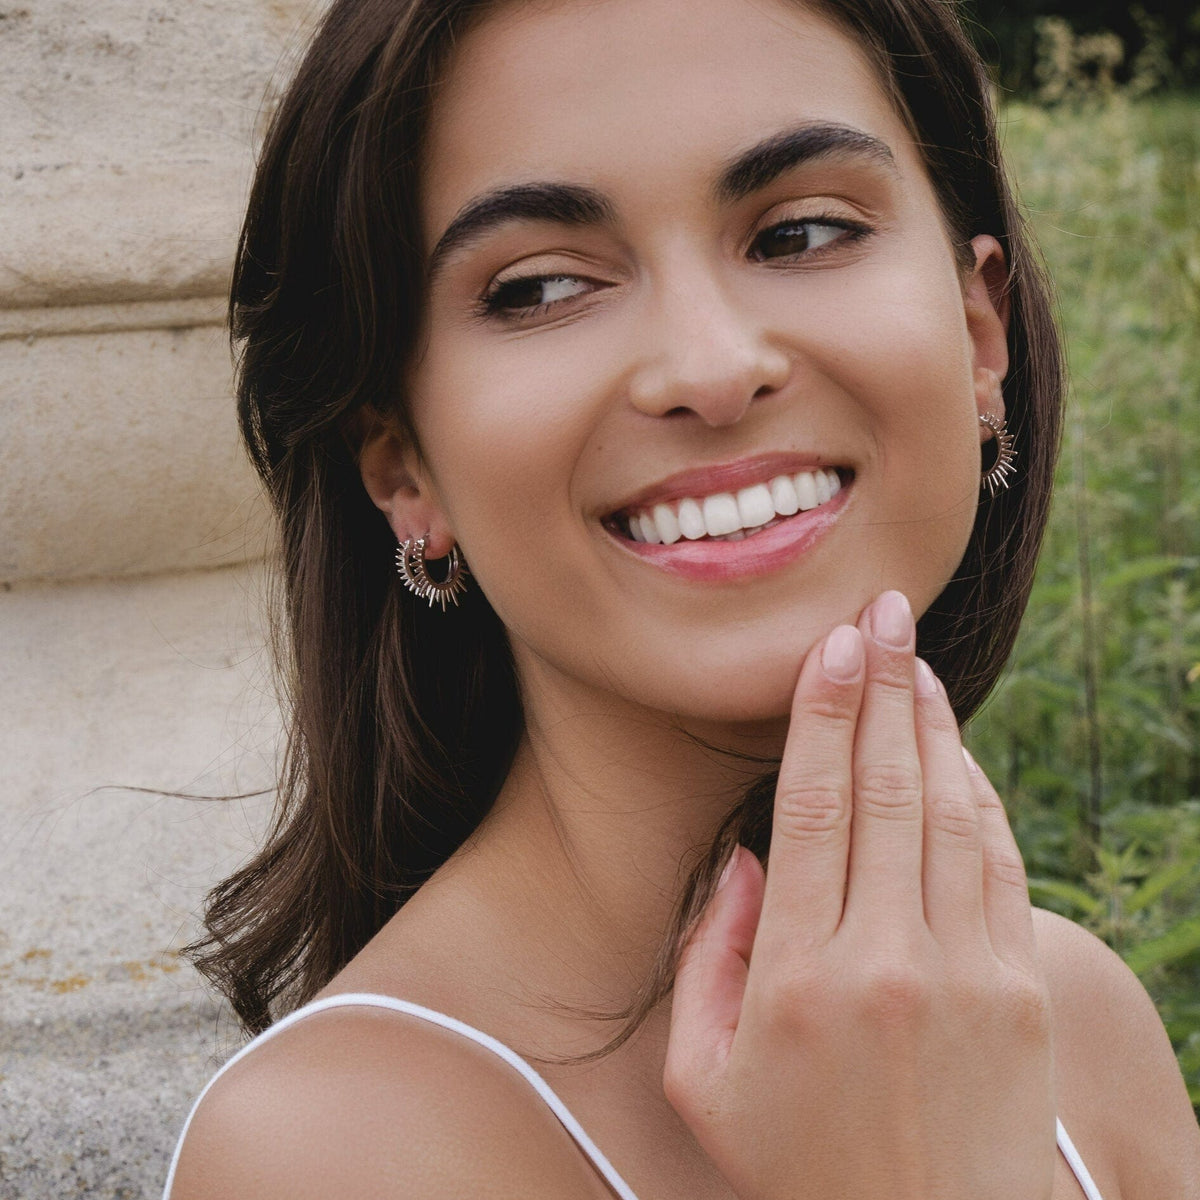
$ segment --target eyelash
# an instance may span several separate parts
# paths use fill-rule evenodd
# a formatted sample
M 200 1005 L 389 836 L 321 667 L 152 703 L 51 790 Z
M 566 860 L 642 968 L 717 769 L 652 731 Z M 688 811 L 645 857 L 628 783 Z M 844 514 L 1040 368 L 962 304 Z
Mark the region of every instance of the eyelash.
M 512 277 L 493 284 L 477 303 L 477 314 L 483 318 L 521 322 L 533 320 L 578 297 L 578 295 L 531 305 L 515 305 L 502 303 L 506 290 L 563 280 L 585 278 L 564 273 L 549 273 Z M 859 242 L 870 236 L 874 231 L 870 226 L 838 217 L 825 215 L 778 222 L 761 230 L 752 243 L 751 250 L 767 235 L 778 235 L 780 231 L 815 226 L 833 227 L 844 233 L 827 246 L 819 246 L 812 250 L 784 255 L 755 257 L 753 261 L 768 262 L 778 259 L 824 256 L 838 247 Z

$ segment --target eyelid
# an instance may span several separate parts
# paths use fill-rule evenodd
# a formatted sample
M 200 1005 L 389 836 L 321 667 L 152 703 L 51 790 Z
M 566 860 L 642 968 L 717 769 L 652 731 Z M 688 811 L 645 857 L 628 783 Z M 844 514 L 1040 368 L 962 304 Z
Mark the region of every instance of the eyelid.
M 574 302 L 583 302 L 588 297 L 613 285 L 576 271 L 550 270 L 535 270 L 502 278 L 494 277 L 477 301 L 475 307 L 476 314 L 480 319 L 516 323 L 534 318 L 551 310 L 570 305 Z M 591 285 L 577 294 L 529 306 L 508 308 L 493 305 L 493 300 L 505 285 L 553 281 L 562 279 L 575 280 Z
M 779 261 L 785 263 L 804 265 L 808 263 L 814 264 L 839 250 L 863 241 L 877 232 L 877 226 L 858 217 L 851 217 L 830 211 L 808 212 L 789 216 L 779 212 L 768 219 L 764 218 L 755 224 L 745 248 L 745 254 L 756 261 L 763 262 Z M 821 225 L 842 230 L 844 234 L 831 243 L 794 254 L 755 258 L 755 247 L 763 236 L 783 226 Z
M 759 228 L 792 220 L 798 222 L 806 220 L 818 221 L 823 220 L 878 226 L 883 218 L 881 212 L 875 207 L 836 192 L 815 192 L 810 194 L 786 195 L 764 207 L 760 207 L 754 223 Z

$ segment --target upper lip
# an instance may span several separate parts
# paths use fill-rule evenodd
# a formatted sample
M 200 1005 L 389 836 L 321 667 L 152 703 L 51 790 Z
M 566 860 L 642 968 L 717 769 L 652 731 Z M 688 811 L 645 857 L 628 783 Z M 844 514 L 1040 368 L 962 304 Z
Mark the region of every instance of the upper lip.
M 822 455 L 791 452 L 772 452 L 729 462 L 682 470 L 639 490 L 608 512 L 611 517 L 647 509 L 657 504 L 730 492 L 766 482 L 780 475 L 847 466 Z

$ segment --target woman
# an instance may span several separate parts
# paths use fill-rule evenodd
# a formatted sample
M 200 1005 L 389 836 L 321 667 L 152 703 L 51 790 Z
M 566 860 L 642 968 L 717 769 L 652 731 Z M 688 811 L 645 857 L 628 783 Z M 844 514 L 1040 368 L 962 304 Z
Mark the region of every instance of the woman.
M 1147 996 L 1115 955 L 1069 922 L 1030 909 L 1021 864 L 995 793 L 961 749 L 958 730 L 997 678 L 1028 594 L 1057 445 L 1061 372 L 1046 295 L 1001 174 L 980 68 L 948 8 L 934 0 L 816 3 L 777 0 L 550 0 L 538 3 L 336 2 L 273 124 L 251 203 L 232 299 L 244 430 L 282 518 L 295 723 L 282 814 L 263 855 L 217 892 L 201 961 L 254 1032 L 295 1003 L 321 998 L 224 1070 L 193 1113 L 167 1192 L 177 1200 L 234 1196 L 782 1198 L 1200 1197 L 1200 1141 L 1170 1047 Z

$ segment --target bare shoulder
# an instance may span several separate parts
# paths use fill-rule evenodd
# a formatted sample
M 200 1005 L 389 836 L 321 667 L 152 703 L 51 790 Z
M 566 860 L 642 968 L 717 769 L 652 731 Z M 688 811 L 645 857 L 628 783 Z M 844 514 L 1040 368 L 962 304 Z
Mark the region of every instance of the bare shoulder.
M 347 1006 L 310 1015 L 257 1047 L 217 1080 L 198 1108 L 183 1147 L 170 1200 L 226 1200 L 242 1196 L 265 1200 L 326 1200 L 330 1195 L 356 1200 L 460 1200 L 464 1196 L 516 1196 L 562 1200 L 609 1200 L 607 1187 L 541 1099 L 517 1072 L 490 1052 L 457 1034 L 399 1012 Z
M 1114 1194 L 1124 1200 L 1152 1200 L 1169 1195 L 1177 1200 L 1200 1200 L 1200 1134 L 1171 1045 L 1151 999 L 1136 976 L 1113 951 L 1091 933 L 1063 917 L 1037 908 L 1033 909 L 1039 951 L 1051 998 L 1060 1116 L 1095 1175 L 1106 1197 Z

